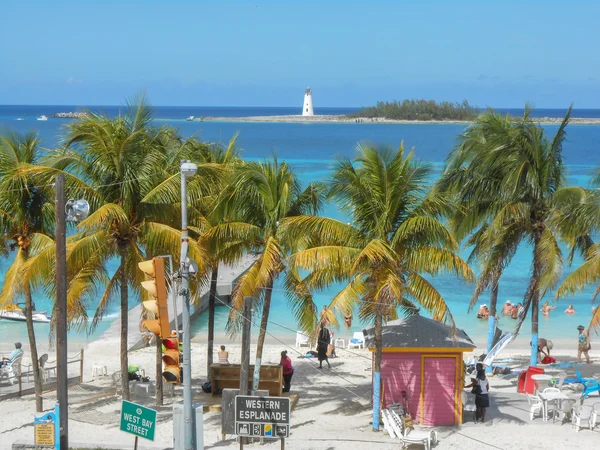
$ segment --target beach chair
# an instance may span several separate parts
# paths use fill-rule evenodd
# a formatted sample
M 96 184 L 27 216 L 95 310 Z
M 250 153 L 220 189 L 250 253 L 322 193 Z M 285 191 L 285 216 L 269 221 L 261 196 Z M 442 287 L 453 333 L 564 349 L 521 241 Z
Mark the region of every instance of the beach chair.
M 586 399 L 590 393 L 598 392 L 600 396 L 600 385 L 598 381 L 592 378 L 588 378 L 584 379 L 581 375 L 578 369 L 575 370 L 579 382 L 584 386 L 583 395 Z
M 475 397 L 474 395 L 470 395 L 465 391 L 462 392 L 463 414 L 466 412 L 470 412 L 472 413 L 473 421 L 476 422 L 476 412 Z
M 400 440 L 402 444 L 402 448 L 405 449 L 410 445 L 415 444 L 419 444 L 423 445 L 425 450 L 430 450 L 432 445 L 435 445 L 437 441 L 437 433 L 433 430 L 416 430 L 412 427 L 405 426 L 404 422 L 400 416 L 393 410 L 387 410 L 387 419 L 394 431 L 394 433 Z
M 553 423 L 557 419 L 559 419 L 562 425 L 565 419 L 571 419 L 572 412 L 575 405 L 578 399 L 567 399 L 561 401 L 560 406 L 557 410 L 557 414 L 553 416 Z
M 23 355 L 22 353 L 17 356 L 14 360 L 5 364 L 0 367 L 0 379 L 6 376 L 11 385 L 17 383 L 17 376 L 21 376 L 21 363 Z
M 592 406 L 586 405 L 574 405 L 572 413 L 572 425 L 576 430 L 578 432 L 582 426 L 587 423 L 587 425 L 591 430 L 592 426 L 592 414 L 593 410 Z
M 364 336 L 362 332 L 355 332 L 350 340 L 348 344 L 348 349 L 357 348 L 364 348 L 365 346 Z
M 527 394 L 528 401 L 530 406 L 530 420 L 533 420 L 536 414 L 539 413 L 541 416 L 543 413 L 543 403 L 539 396 L 535 395 Z
M 40 373 L 44 382 L 46 381 L 46 373 L 44 369 L 44 367 L 48 359 L 48 354 L 43 354 L 39 359 L 39 365 Z M 31 381 L 30 380 L 30 376 L 33 375 L 33 365 L 29 363 L 27 371 L 27 382 Z
M 310 347 L 310 336 L 301 331 L 297 331 L 296 335 L 296 339 L 295 346 L 297 348 L 304 346 Z

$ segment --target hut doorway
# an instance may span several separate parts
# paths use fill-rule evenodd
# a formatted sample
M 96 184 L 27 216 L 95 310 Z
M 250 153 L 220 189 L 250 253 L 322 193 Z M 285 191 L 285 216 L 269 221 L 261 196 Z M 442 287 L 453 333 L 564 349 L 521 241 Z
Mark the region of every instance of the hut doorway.
M 454 355 L 421 355 L 421 412 L 420 416 L 422 425 L 455 425 L 460 423 L 457 390 L 459 383 L 459 365 L 458 356 Z

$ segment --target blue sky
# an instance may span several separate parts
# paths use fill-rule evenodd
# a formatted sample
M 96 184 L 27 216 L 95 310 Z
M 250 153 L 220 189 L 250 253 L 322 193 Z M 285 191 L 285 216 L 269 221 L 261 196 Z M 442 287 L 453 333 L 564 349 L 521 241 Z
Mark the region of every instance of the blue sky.
M 539 107 L 565 107 L 573 101 L 576 108 L 600 108 L 600 63 L 597 32 L 600 2 L 554 1 L 340 1 L 177 1 L 129 0 L 30 1 L 4 0 L 0 3 L 0 56 L 0 104 L 121 104 L 126 97 L 144 88 L 155 105 L 256 106 L 294 106 L 301 102 L 305 86 L 312 87 L 315 104 L 323 106 L 364 106 L 383 100 L 414 98 L 458 101 L 466 98 L 477 106 L 519 107 L 528 101 Z

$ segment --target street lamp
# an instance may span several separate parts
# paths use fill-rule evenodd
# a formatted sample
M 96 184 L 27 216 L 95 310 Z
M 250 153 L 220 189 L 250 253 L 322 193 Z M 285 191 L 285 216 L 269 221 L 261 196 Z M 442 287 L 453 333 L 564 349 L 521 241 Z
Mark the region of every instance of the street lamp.
M 182 297 L 183 309 L 182 315 L 183 349 L 183 383 L 184 403 L 183 407 L 184 411 L 184 450 L 192 450 L 194 446 L 191 376 L 191 335 L 190 312 L 190 298 L 189 281 L 191 260 L 188 257 L 188 244 L 189 238 L 187 226 L 187 179 L 195 175 L 197 171 L 197 165 L 189 161 L 182 160 L 180 165 L 181 179 L 181 253 L 180 258 L 181 280 L 181 288 L 179 293 Z
M 63 174 L 58 174 L 55 185 L 56 191 L 55 205 L 56 223 L 56 234 L 55 238 L 56 252 L 56 323 L 57 381 L 57 399 L 59 404 L 60 448 L 68 449 L 68 382 L 67 359 L 67 286 L 66 263 L 66 220 L 78 222 L 88 217 L 90 207 L 87 201 L 81 200 L 67 202 L 65 195 L 65 183 Z

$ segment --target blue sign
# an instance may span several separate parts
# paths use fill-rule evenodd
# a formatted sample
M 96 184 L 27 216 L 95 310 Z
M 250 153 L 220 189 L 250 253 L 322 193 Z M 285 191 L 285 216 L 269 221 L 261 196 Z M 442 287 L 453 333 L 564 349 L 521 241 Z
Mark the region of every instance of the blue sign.
M 57 450 L 60 450 L 60 444 L 59 405 L 57 403 L 53 411 L 48 412 L 38 417 L 34 417 L 34 429 L 35 437 L 34 441 L 36 446 L 53 448 Z

